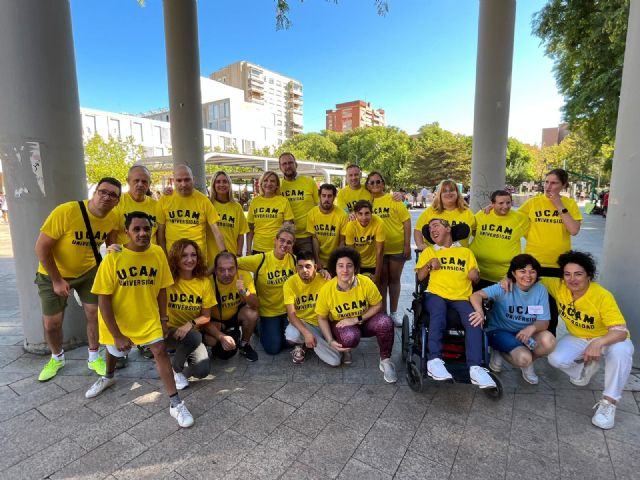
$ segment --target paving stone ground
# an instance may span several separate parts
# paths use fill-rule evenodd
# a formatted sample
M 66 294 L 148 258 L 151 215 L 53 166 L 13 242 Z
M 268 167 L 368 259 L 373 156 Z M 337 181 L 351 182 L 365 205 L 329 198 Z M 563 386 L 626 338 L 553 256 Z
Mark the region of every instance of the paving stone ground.
M 117 373 L 117 386 L 94 399 L 86 400 L 83 393 L 96 377 L 86 367 L 86 350 L 82 348 L 67 352 L 67 365 L 52 382 L 39 383 L 35 377 L 47 358 L 24 352 L 13 261 L 7 226 L 0 225 L 0 395 L 0 478 L 153 479 L 243 478 L 288 479 L 436 479 L 495 478 L 502 479 L 637 478 L 640 470 L 640 372 L 634 369 L 617 412 L 615 429 L 605 432 L 591 425 L 592 407 L 602 391 L 603 374 L 599 373 L 588 387 L 576 388 L 543 360 L 536 362 L 541 384 L 534 387 L 523 382 L 517 370 L 509 369 L 500 374 L 506 389 L 501 401 L 492 401 L 472 385 L 428 385 L 425 392 L 418 394 L 408 388 L 400 355 L 400 338 L 397 334 L 393 357 L 401 377 L 396 385 L 385 384 L 379 371 L 376 341 L 365 340 L 354 353 L 352 366 L 331 369 L 311 354 L 303 365 L 293 365 L 288 352 L 272 357 L 259 350 L 260 360 L 252 365 L 242 358 L 215 362 L 208 379 L 195 382 L 182 394 L 197 421 L 191 429 L 180 429 L 168 413 L 168 404 L 152 362 L 132 353 L 128 368 Z M 600 254 L 604 219 L 588 215 L 575 245 Z M 404 268 L 402 305 L 408 307 L 414 285 L 411 262 Z

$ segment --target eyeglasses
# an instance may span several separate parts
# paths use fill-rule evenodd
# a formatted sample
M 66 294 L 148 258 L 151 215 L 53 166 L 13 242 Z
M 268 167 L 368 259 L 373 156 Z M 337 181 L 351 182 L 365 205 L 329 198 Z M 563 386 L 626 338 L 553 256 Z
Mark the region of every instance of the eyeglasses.
M 383 184 L 383 181 L 381 180 L 370 180 L 369 183 L 369 185 L 376 185 Z
M 104 197 L 108 197 L 110 200 L 114 200 L 119 198 L 119 195 L 109 190 L 104 189 L 100 189 L 96 191 L 100 196 Z

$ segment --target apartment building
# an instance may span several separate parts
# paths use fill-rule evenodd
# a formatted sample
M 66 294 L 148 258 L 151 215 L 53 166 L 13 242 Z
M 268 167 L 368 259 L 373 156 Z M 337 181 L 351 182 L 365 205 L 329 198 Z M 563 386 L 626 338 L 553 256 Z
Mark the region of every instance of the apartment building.
M 268 117 L 267 126 L 275 130 L 275 145 L 279 147 L 286 139 L 303 132 L 303 93 L 302 84 L 296 80 L 247 61 L 239 61 L 210 74 L 209 78 L 230 86 L 240 89 L 244 92 L 244 101 L 263 107 L 260 109 Z
M 566 123 L 560 123 L 557 127 L 543 128 L 542 131 L 541 147 L 548 146 L 556 145 L 560 144 L 569 133 L 568 124 Z
M 381 126 L 385 126 L 385 113 L 384 109 L 373 109 L 369 103 L 361 100 L 354 101 L 337 104 L 335 110 L 326 110 L 326 129 L 339 132 L 345 132 L 360 127 Z

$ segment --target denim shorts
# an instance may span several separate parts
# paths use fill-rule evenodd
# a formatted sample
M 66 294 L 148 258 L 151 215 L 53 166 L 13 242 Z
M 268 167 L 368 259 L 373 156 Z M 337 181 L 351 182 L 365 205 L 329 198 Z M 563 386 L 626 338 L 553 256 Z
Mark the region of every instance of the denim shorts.
M 516 348 L 526 346 L 516 338 L 517 332 L 512 332 L 504 330 L 493 330 L 486 333 L 488 342 L 491 347 L 503 353 L 509 353 Z

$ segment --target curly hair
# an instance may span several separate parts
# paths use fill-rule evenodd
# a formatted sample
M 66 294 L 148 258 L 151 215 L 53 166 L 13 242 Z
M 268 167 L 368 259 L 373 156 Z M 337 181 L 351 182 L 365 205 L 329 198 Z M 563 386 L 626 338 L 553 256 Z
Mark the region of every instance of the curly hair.
M 461 212 L 465 210 L 468 206 L 459 190 L 457 185 L 454 181 L 450 179 L 446 179 L 441 182 L 437 188 L 434 198 L 433 202 L 432 207 L 437 213 L 442 213 L 444 210 L 444 206 L 441 197 L 442 191 L 444 187 L 448 187 L 454 189 L 457 195 L 456 208 Z
M 202 252 L 197 243 L 189 239 L 184 238 L 176 241 L 172 246 L 168 254 L 168 262 L 172 276 L 174 280 L 179 277 L 180 267 L 180 261 L 184 251 L 189 246 L 193 246 L 196 252 L 197 262 L 192 275 L 196 278 L 207 277 L 207 267 Z
M 336 276 L 336 267 L 337 261 L 341 258 L 349 258 L 353 262 L 355 274 L 358 274 L 360 271 L 361 261 L 361 257 L 359 253 L 354 248 L 348 247 L 339 247 L 331 253 L 328 263 L 328 270 L 331 276 L 334 277 Z
M 592 281 L 596 275 L 596 263 L 594 258 L 590 253 L 572 250 L 558 256 L 558 264 L 563 272 L 566 265 L 570 263 L 576 264 L 583 268 Z

